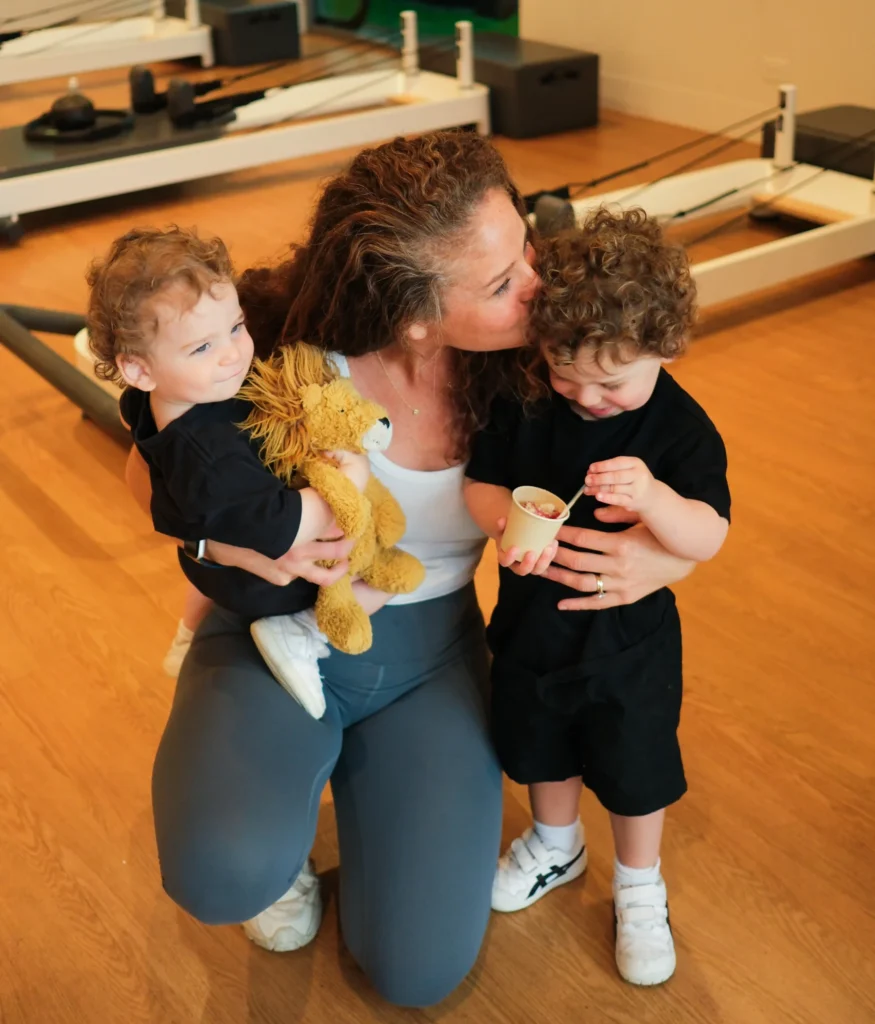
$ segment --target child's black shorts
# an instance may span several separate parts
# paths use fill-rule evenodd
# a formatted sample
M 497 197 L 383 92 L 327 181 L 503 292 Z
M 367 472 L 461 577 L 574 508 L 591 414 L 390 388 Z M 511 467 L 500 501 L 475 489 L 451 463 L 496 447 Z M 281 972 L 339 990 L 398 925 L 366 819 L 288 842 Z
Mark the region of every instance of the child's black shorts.
M 682 657 L 680 624 L 675 612 L 653 636 L 609 659 L 597 659 L 541 677 L 520 667 L 513 659 L 494 658 L 492 676 L 492 720 L 494 740 L 503 769 L 512 780 L 524 784 L 562 780 L 579 775 L 608 811 L 625 816 L 640 816 L 659 810 L 679 799 L 687 788 L 677 736 L 682 696 Z

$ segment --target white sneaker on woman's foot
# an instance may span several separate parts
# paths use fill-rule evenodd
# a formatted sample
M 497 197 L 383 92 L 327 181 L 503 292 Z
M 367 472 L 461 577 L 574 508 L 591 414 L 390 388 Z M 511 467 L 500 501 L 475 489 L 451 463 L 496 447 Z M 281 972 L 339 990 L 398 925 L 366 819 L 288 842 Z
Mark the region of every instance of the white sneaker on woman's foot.
M 314 719 L 320 719 L 326 708 L 321 675 L 318 665 L 318 658 L 328 657 L 330 653 L 325 636 L 317 627 L 314 613 L 310 609 L 296 614 L 262 618 L 252 623 L 250 633 L 266 664 L 276 679 Z
M 491 909 L 502 912 L 513 912 L 528 907 L 554 888 L 580 876 L 586 868 L 587 860 L 584 832 L 581 826 L 577 842 L 570 852 L 546 847 L 534 829 L 527 829 L 521 838 L 515 839 L 506 853 L 500 858 L 493 884 Z
M 321 922 L 322 906 L 319 880 L 315 873 L 312 861 L 308 860 L 290 889 L 275 903 L 251 920 L 244 922 L 243 927 L 245 934 L 257 945 L 274 952 L 283 952 L 297 950 L 307 945 L 315 938 Z
M 668 914 L 666 888 L 661 876 L 656 883 L 614 887 L 614 901 L 616 932 L 616 961 L 620 975 L 629 983 L 646 986 L 661 984 L 669 979 L 675 971 L 676 957 Z

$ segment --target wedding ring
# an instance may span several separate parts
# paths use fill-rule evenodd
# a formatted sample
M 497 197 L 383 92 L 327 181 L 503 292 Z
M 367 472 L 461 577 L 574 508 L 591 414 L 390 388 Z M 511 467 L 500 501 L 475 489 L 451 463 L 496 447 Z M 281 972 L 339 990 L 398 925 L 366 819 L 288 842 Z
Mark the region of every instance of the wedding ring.
M 602 599 L 606 596 L 606 592 L 605 588 L 604 583 L 600 574 L 595 577 L 597 593 L 597 598 Z

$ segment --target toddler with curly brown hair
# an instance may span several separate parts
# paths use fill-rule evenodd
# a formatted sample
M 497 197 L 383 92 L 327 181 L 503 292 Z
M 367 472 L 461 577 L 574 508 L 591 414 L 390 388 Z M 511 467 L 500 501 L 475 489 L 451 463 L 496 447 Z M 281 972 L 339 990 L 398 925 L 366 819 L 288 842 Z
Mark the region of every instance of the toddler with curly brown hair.
M 149 469 L 152 493 L 150 511 L 155 529 L 182 542 L 178 561 L 190 584 L 183 617 L 163 665 L 169 674 L 177 675 L 196 630 L 213 603 L 249 621 L 253 641 L 276 678 L 315 718 L 323 715 L 325 704 L 317 659 L 330 653 L 313 614 L 317 587 L 299 579 L 282 588 L 243 570 L 211 564 L 204 556 L 206 539 L 254 549 L 270 558 L 282 557 L 294 543 L 313 540 L 333 530 L 333 513 L 313 489 L 290 489 L 261 463 L 258 444 L 241 427 L 252 407 L 238 395 L 253 362 L 254 346 L 242 312 L 229 253 L 220 238 L 201 238 L 194 230 L 172 229 L 133 229 L 114 241 L 107 255 L 89 267 L 88 337 L 97 375 L 125 387 L 120 399 L 120 414 Z M 369 472 L 366 457 L 337 452 L 339 468 L 362 488 Z
M 607 528 L 594 514 L 599 503 L 625 509 L 607 529 L 645 528 L 673 554 L 696 562 L 712 558 L 723 544 L 731 518 L 726 456 L 721 436 L 702 408 L 670 376 L 663 366 L 684 352 L 696 315 L 695 286 L 684 249 L 667 243 L 658 224 L 639 210 L 616 212 L 600 208 L 580 226 L 539 243 L 539 270 L 543 284 L 533 303 L 531 330 L 545 396 L 533 406 L 502 398 L 492 407 L 491 420 L 475 439 L 466 475 L 466 501 L 477 524 L 498 541 L 517 486 L 535 485 L 568 499 L 584 488 L 558 538 L 574 545 L 578 528 Z M 617 965 L 623 979 L 639 985 L 660 984 L 673 974 L 676 960 L 659 854 L 666 807 L 684 795 L 686 783 L 677 736 L 682 696 L 681 631 L 673 593 L 666 587 L 630 604 L 619 604 L 607 575 L 594 576 L 595 610 L 579 610 L 563 584 L 564 569 L 550 563 L 558 550 L 556 541 L 544 552 L 500 551 L 500 590 L 488 635 L 492 653 L 492 720 L 495 743 L 506 774 L 528 787 L 534 822 L 501 858 L 493 886 L 493 910 L 521 910 L 586 870 L 587 852 L 578 806 L 584 784 L 609 812 L 615 845 L 614 895 Z

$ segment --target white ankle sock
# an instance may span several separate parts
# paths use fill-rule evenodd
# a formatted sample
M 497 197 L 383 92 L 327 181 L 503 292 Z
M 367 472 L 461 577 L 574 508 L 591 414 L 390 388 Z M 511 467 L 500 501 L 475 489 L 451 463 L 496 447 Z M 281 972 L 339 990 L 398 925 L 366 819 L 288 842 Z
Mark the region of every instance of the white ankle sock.
M 327 637 L 319 629 L 314 608 L 309 608 L 295 614 L 294 618 L 299 624 L 313 635 L 324 643 L 327 643 Z
M 174 643 L 189 643 L 193 640 L 194 632 L 181 620 L 179 620 L 176 634 L 174 638 Z
M 557 849 L 570 854 L 578 844 L 579 838 L 582 839 L 583 827 L 579 818 L 574 822 L 565 826 L 549 826 L 534 820 L 534 829 L 545 846 L 550 849 Z
M 661 859 L 657 859 L 655 865 L 645 868 L 631 868 L 621 864 L 615 857 L 613 885 L 618 888 L 656 883 L 660 878 Z

